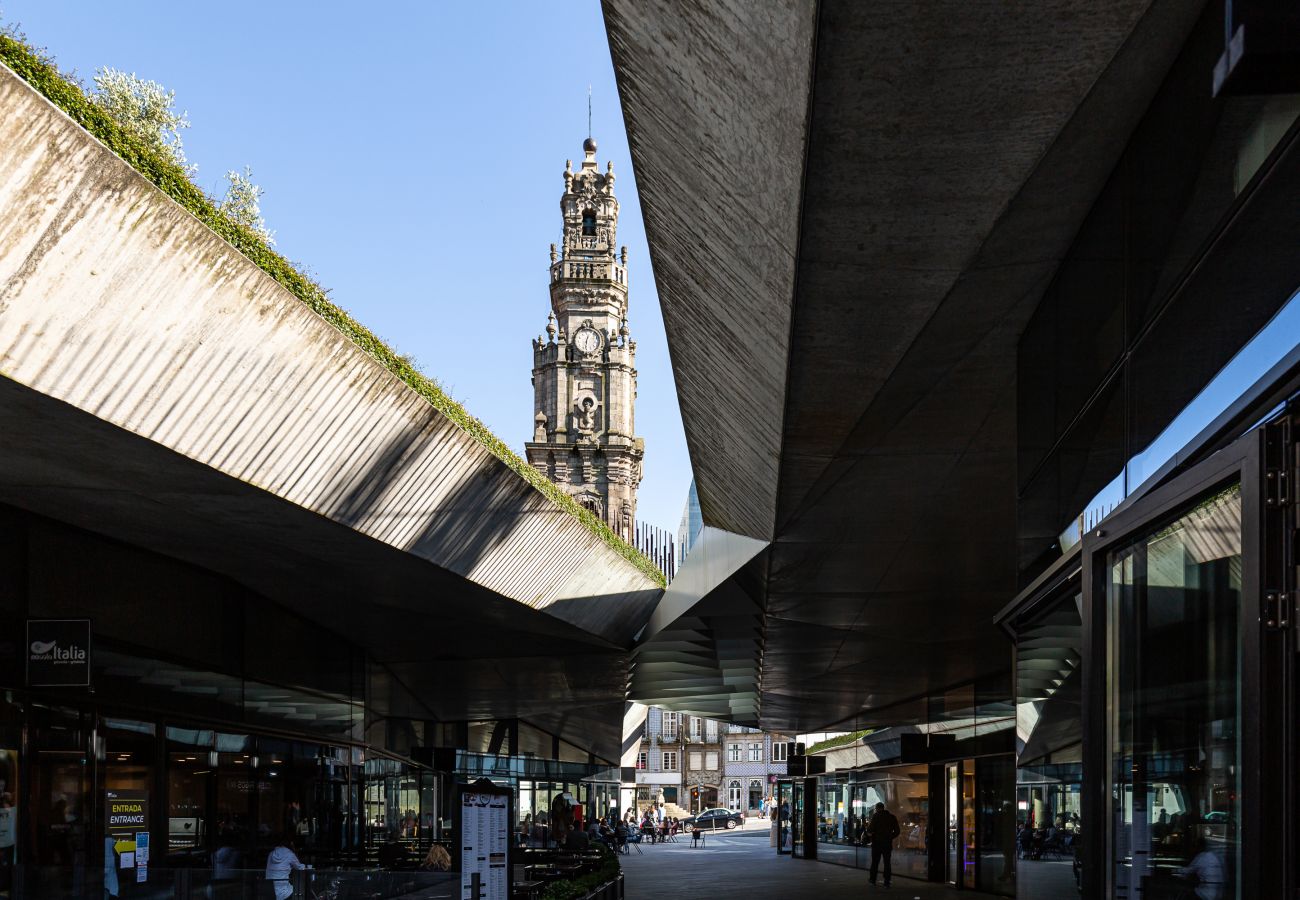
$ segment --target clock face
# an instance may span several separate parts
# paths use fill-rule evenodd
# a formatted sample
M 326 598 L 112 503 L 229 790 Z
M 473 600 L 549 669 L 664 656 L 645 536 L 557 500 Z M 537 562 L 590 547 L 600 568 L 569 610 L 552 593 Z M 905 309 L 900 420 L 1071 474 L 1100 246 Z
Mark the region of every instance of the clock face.
M 593 329 L 587 328 L 582 328 L 576 334 L 574 340 L 575 346 L 581 351 L 585 353 L 594 353 L 599 347 L 601 342 L 599 336 Z

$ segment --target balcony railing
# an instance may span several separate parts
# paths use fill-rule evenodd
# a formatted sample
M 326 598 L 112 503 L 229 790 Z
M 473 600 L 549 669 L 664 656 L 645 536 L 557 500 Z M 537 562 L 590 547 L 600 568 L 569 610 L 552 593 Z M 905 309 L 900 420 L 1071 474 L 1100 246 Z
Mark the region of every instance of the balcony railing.
M 618 263 L 587 261 L 576 259 L 563 259 L 551 265 L 551 281 L 555 282 L 560 280 L 579 281 L 589 280 L 596 281 L 612 281 L 622 285 L 627 285 L 626 268 Z

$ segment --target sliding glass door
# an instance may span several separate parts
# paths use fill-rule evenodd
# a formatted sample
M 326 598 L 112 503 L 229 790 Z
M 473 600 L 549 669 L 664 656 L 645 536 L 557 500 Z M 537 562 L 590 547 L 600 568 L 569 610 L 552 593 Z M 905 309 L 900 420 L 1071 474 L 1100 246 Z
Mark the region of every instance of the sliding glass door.
M 1192 886 L 1199 895 L 1225 899 L 1242 897 L 1240 834 L 1242 683 L 1239 622 L 1242 611 L 1242 497 L 1239 483 L 1213 490 L 1187 505 L 1171 522 L 1153 528 L 1107 553 L 1107 601 L 1111 663 L 1112 857 L 1115 897 L 1151 897 L 1167 885 L 1170 891 Z
M 1262 806 L 1258 728 L 1243 725 L 1261 716 L 1260 663 L 1264 639 L 1259 571 L 1261 436 L 1257 431 L 1109 518 L 1085 540 L 1083 584 L 1091 588 L 1083 618 L 1089 627 L 1083 656 L 1090 666 L 1084 699 L 1085 770 L 1100 775 L 1084 784 L 1082 820 L 1086 829 L 1085 847 L 1105 848 L 1097 865 L 1084 868 L 1083 895 L 1137 900 L 1181 896 L 1227 900 L 1261 896 L 1265 836 L 1258 833 Z

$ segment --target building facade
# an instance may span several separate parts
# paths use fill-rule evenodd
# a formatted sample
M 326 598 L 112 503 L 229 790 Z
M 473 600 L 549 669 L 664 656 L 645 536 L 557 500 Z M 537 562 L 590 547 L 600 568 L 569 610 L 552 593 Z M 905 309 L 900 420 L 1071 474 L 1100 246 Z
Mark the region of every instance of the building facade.
M 750 815 L 759 815 L 765 799 L 774 793 L 777 776 L 786 774 L 786 743 L 792 738 L 702 717 L 686 715 L 651 706 L 648 712 L 636 766 L 636 806 L 640 810 L 653 803 L 664 803 L 670 815 L 687 816 L 709 808 L 723 807 Z
M 724 768 L 720 796 L 721 804 L 734 811 L 744 811 L 748 814 L 756 814 L 761 810 L 766 799 L 774 794 L 777 777 L 786 775 L 788 743 L 794 739 L 790 736 L 763 732 L 757 729 L 730 725 L 724 739 Z
M 633 538 L 638 486 L 642 478 L 643 440 L 635 436 L 634 409 L 636 395 L 635 342 L 631 339 L 628 323 L 627 247 L 616 251 L 619 205 L 614 193 L 615 176 L 610 162 L 601 173 L 596 158 L 596 142 L 589 137 L 584 143 L 584 159 L 577 171 L 566 161 L 561 207 L 563 226 L 562 245 L 550 245 L 550 312 L 545 336 L 533 340 L 534 434 L 525 451 L 529 463 L 628 541 Z

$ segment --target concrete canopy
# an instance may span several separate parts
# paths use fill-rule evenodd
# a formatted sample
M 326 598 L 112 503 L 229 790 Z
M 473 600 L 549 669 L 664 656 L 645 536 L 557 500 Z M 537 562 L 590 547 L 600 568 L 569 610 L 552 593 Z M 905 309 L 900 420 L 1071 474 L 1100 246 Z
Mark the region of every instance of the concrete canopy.
M 758 5 L 605 0 L 606 18 L 705 524 L 772 541 L 739 578 L 759 576 L 753 625 L 762 640 L 749 675 L 764 728 L 792 731 L 888 721 L 890 707 L 979 676 L 1007 670 L 1008 651 L 991 618 L 1017 589 L 1015 382 L 1016 341 L 1073 236 L 1203 6 L 1194 2 L 1050 0 L 1030 5 L 803 2 Z M 684 707 L 692 703 L 685 669 L 653 676 L 637 670 L 633 695 L 663 696 L 672 685 Z M 682 619 L 702 641 L 712 630 L 706 597 Z M 707 678 L 698 691 L 708 699 L 716 681 Z M 656 653 L 654 637 L 637 658 Z
M 376 711 L 446 721 L 521 717 L 613 762 L 619 755 L 629 647 L 661 592 L 647 577 L 379 364 L 7 70 L 0 72 L 0 398 L 0 500 L 222 573 L 354 641 L 406 688 L 417 708 Z

